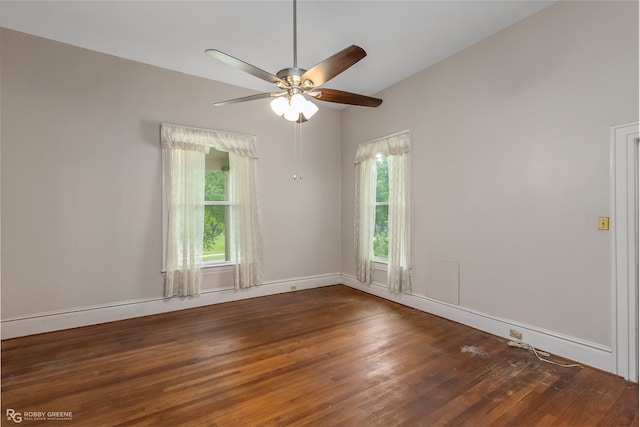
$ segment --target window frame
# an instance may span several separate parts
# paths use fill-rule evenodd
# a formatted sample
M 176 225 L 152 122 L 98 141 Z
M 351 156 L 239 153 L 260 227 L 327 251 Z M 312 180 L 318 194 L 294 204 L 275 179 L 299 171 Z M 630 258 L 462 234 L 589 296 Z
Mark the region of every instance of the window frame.
M 223 265 L 230 265 L 234 263 L 230 259 L 230 227 L 231 203 L 229 199 L 230 183 L 230 175 L 227 168 L 227 170 L 222 169 L 219 171 L 225 174 L 225 196 L 226 200 L 222 201 L 212 201 L 204 200 L 204 206 L 225 206 L 225 232 L 224 236 L 225 240 L 225 259 L 223 260 L 204 261 L 204 246 L 203 249 L 203 253 L 202 268 L 213 267 Z M 227 155 L 227 166 L 229 161 L 229 153 L 224 151 L 218 150 L 212 146 L 205 157 L 205 177 L 207 172 L 206 164 L 206 156 L 211 155 L 214 150 Z
M 230 217 L 231 201 L 205 201 L 203 206 L 225 206 L 225 260 L 204 261 L 203 258 L 202 265 L 203 268 L 219 266 L 224 265 L 230 265 L 234 264 L 230 259 L 230 238 L 229 221 Z M 204 259 L 204 253 L 203 256 Z
M 355 236 L 354 243 L 357 280 L 363 283 L 373 283 L 373 271 L 385 266 L 387 271 L 387 286 L 392 293 L 411 293 L 411 287 L 410 196 L 411 186 L 410 157 L 411 145 L 410 130 L 405 130 L 394 134 L 359 144 L 355 153 L 355 211 L 354 220 Z M 389 189 L 388 256 L 386 260 L 373 255 L 373 233 L 375 226 L 376 213 L 372 212 L 378 202 L 379 192 L 375 157 L 386 156 L 389 164 Z M 380 185 L 380 191 L 385 188 Z
M 162 183 L 161 187 L 162 193 L 162 261 L 161 272 L 166 273 L 167 244 L 168 224 L 169 211 L 167 202 L 166 191 L 167 179 L 166 181 L 167 171 L 167 156 L 165 150 L 161 150 L 162 162 L 161 168 L 162 170 Z M 204 206 L 211 205 L 219 205 L 228 206 L 225 216 L 225 260 L 221 261 L 203 261 L 201 267 L 203 270 L 208 269 L 231 266 L 235 264 L 233 261 L 228 260 L 230 253 L 229 235 L 230 231 L 228 224 L 228 220 L 230 217 L 231 202 L 228 200 L 224 201 L 204 201 Z M 229 187 L 229 181 L 227 181 L 227 190 Z M 229 198 L 227 193 L 227 199 Z
M 202 268 L 222 265 L 226 265 L 233 264 L 233 262 L 229 260 L 230 256 L 230 236 L 229 223 L 230 216 L 231 202 L 227 200 L 225 201 L 204 201 L 204 206 L 225 206 L 225 234 L 224 232 L 225 240 L 225 259 L 223 260 L 204 261 L 204 253 L 203 254 Z

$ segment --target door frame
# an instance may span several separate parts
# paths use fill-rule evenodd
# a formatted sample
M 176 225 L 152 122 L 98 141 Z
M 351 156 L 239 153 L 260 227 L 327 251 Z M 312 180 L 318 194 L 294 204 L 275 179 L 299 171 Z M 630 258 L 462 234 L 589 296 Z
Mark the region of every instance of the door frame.
M 611 127 L 611 154 L 613 218 L 613 299 L 613 345 L 615 373 L 631 381 L 638 382 L 638 266 L 639 262 L 638 245 L 638 139 L 640 135 L 639 122 Z

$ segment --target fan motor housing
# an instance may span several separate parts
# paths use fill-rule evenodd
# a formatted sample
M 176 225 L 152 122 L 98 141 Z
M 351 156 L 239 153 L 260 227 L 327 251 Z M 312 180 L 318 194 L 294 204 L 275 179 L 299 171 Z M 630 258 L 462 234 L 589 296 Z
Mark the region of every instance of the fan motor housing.
M 276 76 L 281 79 L 287 82 L 289 86 L 300 86 L 302 82 L 301 81 L 301 77 L 307 70 L 299 68 L 286 68 L 277 72 Z

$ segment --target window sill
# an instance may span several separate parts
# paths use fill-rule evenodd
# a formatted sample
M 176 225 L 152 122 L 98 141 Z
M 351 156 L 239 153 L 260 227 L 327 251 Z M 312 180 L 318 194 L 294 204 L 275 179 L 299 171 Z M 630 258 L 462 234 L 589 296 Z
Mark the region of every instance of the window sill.
M 234 263 L 230 261 L 226 262 L 218 263 L 211 263 L 203 264 L 200 269 L 203 273 L 221 271 L 226 271 L 224 270 L 232 271 Z M 166 269 L 163 268 L 161 272 L 163 275 L 166 274 Z
M 230 268 L 234 266 L 235 265 L 233 262 L 229 261 L 224 261 L 226 262 L 210 263 L 204 263 L 201 268 L 203 271 L 219 269 L 220 268 Z
M 373 268 L 374 270 L 387 271 L 388 263 L 388 259 L 375 258 L 371 261 L 373 261 Z

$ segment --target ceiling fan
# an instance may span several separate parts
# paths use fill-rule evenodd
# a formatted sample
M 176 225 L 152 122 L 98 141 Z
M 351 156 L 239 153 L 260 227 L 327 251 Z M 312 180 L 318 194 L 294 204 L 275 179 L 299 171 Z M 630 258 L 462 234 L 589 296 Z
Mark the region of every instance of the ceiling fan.
M 268 98 L 274 98 L 271 103 L 271 107 L 276 114 L 290 121 L 301 123 L 311 118 L 319 108 L 306 97 L 322 101 L 359 106 L 376 107 L 382 103 L 381 99 L 335 89 L 320 87 L 353 65 L 366 56 L 366 52 L 360 46 L 352 45 L 325 59 L 308 70 L 297 67 L 297 11 L 296 0 L 293 0 L 293 67 L 280 70 L 274 75 L 261 69 L 216 49 L 207 49 L 205 52 L 214 58 L 277 86 L 279 91 L 262 93 L 215 103 L 214 105 L 219 106 Z

